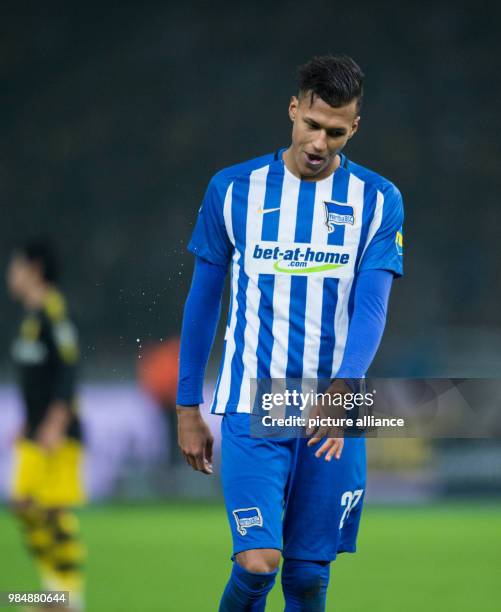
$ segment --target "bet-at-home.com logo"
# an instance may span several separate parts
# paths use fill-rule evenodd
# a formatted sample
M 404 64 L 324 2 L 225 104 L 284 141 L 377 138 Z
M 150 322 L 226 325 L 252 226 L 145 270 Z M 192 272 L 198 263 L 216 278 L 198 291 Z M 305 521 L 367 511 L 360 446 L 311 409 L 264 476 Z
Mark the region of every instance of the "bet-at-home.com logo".
M 267 241 L 265 242 L 254 242 L 247 247 L 246 254 L 246 268 L 248 272 L 270 274 L 313 275 L 343 277 L 347 275 L 351 269 L 352 254 L 348 248 L 332 245 L 310 245 L 299 243 L 282 243 Z

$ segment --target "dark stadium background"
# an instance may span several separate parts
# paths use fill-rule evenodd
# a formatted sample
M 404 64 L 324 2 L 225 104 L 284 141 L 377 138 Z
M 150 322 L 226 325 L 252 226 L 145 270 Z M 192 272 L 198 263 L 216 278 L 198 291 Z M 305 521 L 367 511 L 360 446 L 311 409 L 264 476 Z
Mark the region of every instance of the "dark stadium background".
M 55 237 L 65 261 L 65 285 L 79 320 L 86 346 L 86 370 L 92 375 L 113 363 L 118 373 L 129 373 L 136 348 L 136 336 L 158 338 L 179 330 L 183 299 L 189 285 L 192 259 L 184 250 L 210 175 L 220 168 L 288 144 L 290 126 L 286 112 L 289 96 L 295 92 L 295 66 L 315 54 L 341 50 L 355 56 L 367 74 L 362 129 L 347 149 L 348 156 L 394 180 L 405 196 L 406 279 L 395 288 L 388 332 L 378 363 L 392 373 L 407 374 L 427 367 L 437 374 L 448 367 L 447 357 L 437 363 L 415 364 L 416 354 L 424 351 L 423 361 L 437 359 L 457 341 L 465 349 L 463 368 L 499 369 L 501 355 L 487 360 L 481 346 L 463 340 L 466 327 L 489 331 L 485 344 L 499 342 L 500 285 L 494 281 L 501 274 L 499 243 L 499 99 L 500 95 L 498 18 L 494 3 L 407 3 L 403 11 L 393 3 L 352 2 L 346 10 L 321 0 L 315 3 L 247 3 L 232 9 L 232 5 L 123 3 L 115 10 L 96 4 L 70 8 L 62 4 L 22 11 L 18 3 L 2 2 L 0 72 L 3 92 L 0 119 L 0 190 L 4 218 L 0 228 L 1 261 L 20 239 L 40 232 Z M 9 319 L 14 311 L 1 292 L 1 308 Z M 2 346 L 9 340 L 9 325 L 0 328 Z M 441 336 L 440 356 L 428 349 Z
M 498 377 L 501 369 L 501 268 L 499 195 L 501 191 L 500 154 L 499 4 L 492 2 L 309 2 L 255 2 L 251 3 L 124 3 L 46 4 L 2 2 L 0 20 L 1 111 L 0 116 L 0 259 L 4 272 L 11 249 L 30 236 L 49 236 L 57 245 L 63 261 L 63 285 L 79 326 L 82 342 L 81 385 L 87 389 L 88 411 L 106 412 L 93 404 L 93 393 L 122 393 L 134 410 L 138 358 L 144 348 L 178 333 L 193 263 L 186 247 L 208 179 L 220 168 L 289 144 L 287 104 L 295 89 L 295 67 L 316 53 L 345 52 L 355 57 L 367 75 L 361 130 L 345 151 L 350 158 L 392 179 L 403 192 L 406 214 L 404 233 L 406 276 L 394 286 L 386 334 L 372 373 L 389 376 Z M 389 542 L 369 536 L 402 522 L 402 535 L 423 519 L 423 538 L 433 530 L 451 535 L 442 545 L 453 551 L 463 533 L 462 511 L 472 526 L 493 519 L 501 485 L 501 449 L 496 441 L 451 441 L 435 445 L 413 440 L 372 446 L 373 502 L 419 503 L 396 519 L 385 506 L 367 511 L 369 556 L 348 561 L 358 579 L 378 567 L 377 553 Z M 155 464 L 126 457 L 120 465 L 120 480 L 111 487 L 116 505 L 92 506 L 83 516 L 90 542 L 98 548 L 117 523 L 127 534 L 144 526 L 141 512 L 168 531 L 180 516 L 208 512 L 224 539 L 227 535 L 218 498 L 218 487 L 176 465 L 176 478 L 167 475 L 161 448 Z M 415 609 L 469 609 L 464 586 L 471 562 L 465 555 L 464 564 L 451 571 L 445 588 L 415 588 Z M 102 557 L 97 553 L 89 560 L 91 609 L 122 610 L 119 592 L 113 600 L 99 578 L 106 563 L 119 563 L 121 540 Z M 3 288 L 0 292 L 0 382 L 10 394 L 15 379 L 8 355 L 17 312 Z M 137 539 L 137 554 L 153 560 L 147 576 L 155 590 L 155 573 L 166 562 L 161 548 L 149 557 L 159 535 L 152 530 Z M 419 552 L 412 570 L 415 582 L 433 580 L 432 574 L 422 575 L 424 560 L 439 563 L 443 549 L 420 549 L 417 538 L 406 547 Z M 0 529 L 22 566 L 28 566 L 7 513 L 0 513 Z M 212 563 L 212 544 L 201 530 L 194 540 L 179 541 L 179 550 L 202 549 L 203 563 Z M 373 599 L 366 593 L 364 603 L 376 610 L 400 610 L 404 604 L 378 598 L 380 582 L 373 582 Z M 494 610 L 490 565 L 482 568 L 484 583 L 472 581 L 484 595 L 483 610 Z M 195 602 L 174 603 L 161 599 L 129 609 L 205 609 Z M 227 541 L 217 555 L 214 602 L 227 574 Z M 159 501 L 175 493 L 176 498 L 211 497 L 209 505 L 181 506 Z M 158 500 L 149 510 L 123 507 L 132 500 Z M 488 531 L 478 556 L 495 559 Z M 12 449 L 1 444 L 2 410 L 0 405 L 0 463 Z M 145 576 L 137 572 L 137 592 L 129 585 L 128 599 L 136 597 Z M 187 588 L 190 575 L 178 573 L 173 581 Z M 35 589 L 34 574 L 16 573 Z M 468 505 L 450 506 L 452 493 Z M 219 356 L 217 350 L 208 379 L 214 376 Z M 0 548 L 0 568 L 7 571 L 6 558 Z M 388 551 L 386 569 L 391 572 L 394 559 Z

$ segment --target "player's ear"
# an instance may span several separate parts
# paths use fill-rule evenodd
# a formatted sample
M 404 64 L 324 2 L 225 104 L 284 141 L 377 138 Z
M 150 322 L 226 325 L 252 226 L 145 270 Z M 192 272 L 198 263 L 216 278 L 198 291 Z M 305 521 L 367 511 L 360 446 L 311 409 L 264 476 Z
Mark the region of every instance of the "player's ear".
M 353 135 L 357 132 L 359 125 L 359 124 L 361 117 L 359 116 L 357 116 L 354 120 L 352 124 L 350 133 L 349 138 L 353 137 Z
M 292 96 L 289 105 L 289 110 L 288 110 L 291 121 L 294 122 L 295 120 L 299 104 L 298 98 L 296 96 Z

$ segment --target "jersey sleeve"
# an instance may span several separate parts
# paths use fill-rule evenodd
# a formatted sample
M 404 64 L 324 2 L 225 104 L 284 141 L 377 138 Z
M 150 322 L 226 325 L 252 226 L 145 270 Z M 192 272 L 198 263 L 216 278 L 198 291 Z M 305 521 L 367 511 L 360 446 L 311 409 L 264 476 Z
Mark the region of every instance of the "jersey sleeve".
M 54 374 L 52 401 L 60 400 L 69 403 L 73 400 L 75 394 L 76 370 L 79 357 L 79 351 L 78 336 L 76 328 L 72 321 L 68 318 L 63 300 L 56 297 L 51 304 L 47 305 L 45 312 L 49 337 L 49 349 L 53 354 Z M 56 300 L 60 299 L 60 307 Z
M 383 334 L 386 320 L 388 304 L 393 278 L 392 273 L 386 270 L 368 270 L 361 273 L 358 277 L 356 285 L 353 315 L 350 324 L 342 363 L 336 377 L 338 378 L 359 379 L 364 377 L 375 356 Z
M 216 176 L 210 182 L 199 211 L 197 221 L 188 248 L 194 254 L 214 264 L 227 266 L 230 262 L 233 249 L 233 245 L 228 235 L 224 218 L 224 203 L 228 184 Z
M 370 269 L 377 269 L 388 270 L 398 277 L 403 276 L 403 222 L 404 214 L 402 197 L 398 189 L 392 185 L 390 190 L 384 196 L 381 224 L 371 238 L 369 229 L 369 242 L 362 256 L 358 272 Z
M 197 257 L 195 263 L 192 284 L 185 305 L 182 328 L 179 362 L 179 375 L 177 403 L 182 406 L 189 406 L 203 403 L 202 391 L 205 371 L 214 340 L 221 309 L 221 301 L 227 271 L 227 267 L 213 264 Z

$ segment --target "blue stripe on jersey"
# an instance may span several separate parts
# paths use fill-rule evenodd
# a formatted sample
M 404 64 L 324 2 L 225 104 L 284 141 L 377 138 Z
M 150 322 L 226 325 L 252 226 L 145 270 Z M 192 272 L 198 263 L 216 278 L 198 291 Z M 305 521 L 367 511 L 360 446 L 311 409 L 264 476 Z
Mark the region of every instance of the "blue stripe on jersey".
M 236 180 L 233 185 L 231 208 L 233 228 L 241 228 L 240 232 L 234 232 L 236 244 L 236 248 L 240 251 L 241 255 L 239 262 L 240 266 L 235 307 L 237 308 L 236 317 L 236 324 L 234 332 L 235 350 L 231 365 L 231 379 L 228 405 L 238 405 L 243 374 L 243 360 L 244 338 L 246 323 L 246 294 L 249 279 L 243 268 L 245 257 L 245 243 L 247 219 L 248 196 L 250 180 L 250 175 L 244 175 Z
M 270 367 L 273 345 L 273 335 L 272 331 L 273 321 L 273 299 L 275 283 L 275 274 L 259 274 L 258 287 L 260 291 L 260 300 L 258 314 L 260 325 L 257 350 L 257 377 L 270 379 Z M 263 209 L 272 209 L 280 207 L 284 175 L 284 164 L 271 164 L 267 177 L 266 188 Z M 277 241 L 280 215 L 280 210 L 272 213 L 264 214 L 261 238 L 266 241 Z
M 265 197 L 263 206 L 264 210 L 271 209 L 275 209 L 280 207 L 284 176 L 284 165 L 280 163 L 271 164 L 267 175 Z M 278 233 L 280 214 L 280 210 L 263 215 L 262 238 L 264 240 L 276 241 L 278 238 Z
M 317 374 L 319 379 L 329 379 L 331 375 L 335 343 L 336 338 L 335 333 L 334 321 L 337 302 L 339 280 L 335 278 L 325 278 L 323 285 L 322 318 L 321 323 L 321 333 L 319 355 L 319 360 Z M 333 179 L 332 199 L 341 202 L 347 202 L 349 177 L 349 173 L 339 168 L 335 173 Z M 328 244 L 341 245 L 344 243 L 344 233 L 345 229 L 344 225 L 336 225 L 335 231 L 328 235 Z
M 292 276 L 291 281 L 290 306 L 289 310 L 288 359 L 286 373 L 286 378 L 301 378 L 303 371 L 304 339 L 305 329 L 305 314 L 308 280 L 307 276 Z M 316 183 L 302 181 L 299 190 L 295 234 L 295 242 L 307 243 L 311 241 L 311 237 L 314 209 Z
M 300 187 L 298 199 L 295 234 L 295 242 L 309 243 L 311 239 L 312 228 L 314 208 L 314 204 L 316 184 L 315 182 L 310 182 L 302 181 Z

